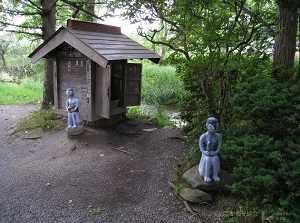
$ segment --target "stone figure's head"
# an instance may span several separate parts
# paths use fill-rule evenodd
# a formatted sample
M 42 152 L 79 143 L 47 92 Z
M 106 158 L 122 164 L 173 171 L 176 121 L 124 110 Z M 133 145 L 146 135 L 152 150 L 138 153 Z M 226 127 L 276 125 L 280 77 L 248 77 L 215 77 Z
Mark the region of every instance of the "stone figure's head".
M 69 88 L 69 90 L 68 88 L 66 92 L 67 96 L 72 97 L 70 96 L 74 96 L 74 90 L 71 88 Z
M 211 117 L 207 119 L 206 126 L 208 131 L 213 133 L 217 131 L 218 125 L 218 120 L 216 118 L 212 117 Z

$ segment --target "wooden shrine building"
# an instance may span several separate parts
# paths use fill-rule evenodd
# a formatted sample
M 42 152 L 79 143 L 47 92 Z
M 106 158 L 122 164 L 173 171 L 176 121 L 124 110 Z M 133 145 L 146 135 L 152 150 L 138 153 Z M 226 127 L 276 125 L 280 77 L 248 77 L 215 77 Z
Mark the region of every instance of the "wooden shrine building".
M 52 58 L 53 64 L 54 111 L 56 114 L 67 115 L 65 104 L 67 99 L 66 92 L 67 88 L 73 88 L 76 96 L 80 103 L 79 107 L 82 118 L 87 121 L 92 122 L 102 118 L 109 118 L 113 115 L 125 112 L 127 106 L 140 105 L 141 97 L 141 82 L 142 64 L 132 63 L 128 63 L 128 59 L 148 59 L 156 63 L 160 60 L 160 56 L 121 33 L 121 28 L 119 27 L 73 20 L 68 20 L 67 25 L 60 28 L 49 38 L 28 56 L 33 63 L 42 58 Z

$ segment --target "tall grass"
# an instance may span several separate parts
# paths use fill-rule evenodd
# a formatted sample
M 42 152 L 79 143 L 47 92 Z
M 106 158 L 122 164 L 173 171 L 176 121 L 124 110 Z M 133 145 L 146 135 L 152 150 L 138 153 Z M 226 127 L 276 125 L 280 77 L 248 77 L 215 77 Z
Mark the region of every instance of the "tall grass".
M 183 95 L 184 91 L 183 83 L 180 78 L 176 73 L 176 69 L 171 66 L 160 66 L 155 64 L 145 63 L 143 64 L 142 85 L 142 99 L 143 103 L 148 104 L 171 105 L 176 105 Z
M 161 127 L 166 126 L 173 126 L 175 125 L 174 122 L 170 121 L 170 117 L 168 113 L 164 110 L 162 106 L 156 105 L 157 106 L 149 105 L 143 105 L 139 106 L 127 107 L 126 112 L 126 117 L 130 119 L 136 119 L 134 118 L 146 120 L 152 119 L 156 119 L 157 121 L 157 125 Z
M 37 102 L 42 100 L 43 90 L 43 83 L 29 78 L 26 78 L 21 80 L 20 84 L 8 82 L 0 82 L 0 105 L 8 105 L 23 104 L 27 104 Z

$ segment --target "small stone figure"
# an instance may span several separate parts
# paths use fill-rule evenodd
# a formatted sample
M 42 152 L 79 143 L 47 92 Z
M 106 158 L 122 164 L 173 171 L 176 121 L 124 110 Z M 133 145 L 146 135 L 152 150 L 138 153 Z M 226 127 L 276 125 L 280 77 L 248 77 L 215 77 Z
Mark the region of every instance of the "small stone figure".
M 79 113 L 79 104 L 78 99 L 74 97 L 74 91 L 72 88 L 68 88 L 70 89 L 67 89 L 66 93 L 69 98 L 66 102 L 66 109 L 68 112 L 68 127 L 66 128 L 75 128 L 83 123 Z
M 200 176 L 205 179 L 203 180 L 207 183 L 211 182 L 211 177 L 215 182 L 219 182 L 220 180 L 219 176 L 218 175 L 220 171 L 220 163 L 218 155 L 222 142 L 222 138 L 220 134 L 216 132 L 218 127 L 218 121 L 215 117 L 211 117 L 207 119 L 206 126 L 208 131 L 206 133 L 202 134 L 200 138 L 199 143 L 200 150 L 202 154 L 199 166 L 199 170 Z

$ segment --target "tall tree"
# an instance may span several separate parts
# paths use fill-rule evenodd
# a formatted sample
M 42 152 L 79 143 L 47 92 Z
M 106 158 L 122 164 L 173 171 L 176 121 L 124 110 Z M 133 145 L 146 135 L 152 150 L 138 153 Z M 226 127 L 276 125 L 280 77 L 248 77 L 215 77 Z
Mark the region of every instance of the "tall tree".
M 42 37 L 44 41 L 50 37 L 55 31 L 56 25 L 56 0 L 43 0 L 41 1 L 42 5 L 41 11 L 42 25 Z M 49 108 L 50 104 L 54 102 L 53 78 L 53 62 L 51 58 L 47 58 L 45 62 L 45 70 L 44 87 L 44 91 L 42 104 L 42 108 Z
M 2 36 L 1 35 L 0 42 L 0 71 L 6 72 L 7 70 L 5 57 L 4 56 L 7 50 L 9 45 L 10 45 L 11 41 L 8 41 L 6 37 Z
M 276 28 L 277 32 L 275 39 L 274 54 L 274 60 L 273 65 L 276 70 L 281 69 L 288 70 L 294 68 L 294 65 L 296 48 L 298 21 L 299 14 L 298 10 L 300 7 L 299 1 L 291 0 L 278 0 L 277 3 L 278 3 L 277 24 Z
M 170 57 L 178 67 L 184 79 L 186 88 L 190 92 L 189 97 L 183 105 L 184 109 L 183 115 L 187 112 L 187 118 L 189 122 L 194 122 L 198 126 L 200 120 L 195 120 L 195 116 L 199 110 L 208 111 L 203 116 L 212 115 L 219 119 L 222 118 L 223 111 L 229 106 L 228 99 L 233 90 L 234 84 L 246 74 L 251 75 L 258 66 L 260 62 L 259 58 L 263 58 L 262 61 L 266 59 L 265 55 L 269 47 L 270 49 L 269 39 L 272 34 L 272 27 L 273 25 L 270 21 L 274 22 L 275 12 L 274 7 L 265 1 L 233 0 L 213 0 L 209 1 L 203 0 L 155 0 L 151 1 L 143 0 L 129 0 L 119 1 L 110 1 L 112 8 L 121 8 L 125 11 L 124 15 L 134 23 L 148 22 L 149 29 L 146 31 L 141 28 L 138 33 L 152 43 L 167 46 L 174 52 Z M 166 25 L 169 31 L 167 37 L 158 34 L 165 28 Z M 255 68 L 249 69 L 251 63 Z
M 13 0 L 6 0 L 4 5 L 0 4 L 0 22 L 2 26 L 2 29 L 8 32 L 15 32 L 31 40 L 37 41 L 44 40 L 44 41 L 54 33 L 56 29 L 56 20 L 61 24 L 65 24 L 66 19 L 71 17 L 72 14 L 82 12 L 81 17 L 90 21 L 94 18 L 99 19 L 102 18 L 94 14 L 95 5 L 101 5 L 101 2 L 95 3 L 95 0 L 82 1 L 80 0 L 27 0 L 23 1 Z M 45 73 L 44 90 L 42 108 L 48 108 L 53 101 L 53 96 L 52 63 L 51 59 L 46 59 L 45 66 Z M 22 18 L 20 24 L 18 17 Z

